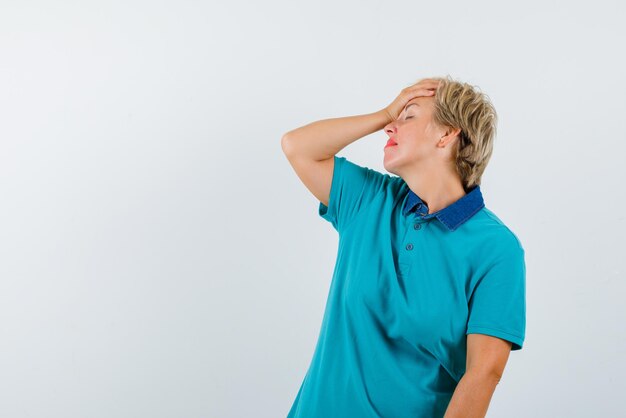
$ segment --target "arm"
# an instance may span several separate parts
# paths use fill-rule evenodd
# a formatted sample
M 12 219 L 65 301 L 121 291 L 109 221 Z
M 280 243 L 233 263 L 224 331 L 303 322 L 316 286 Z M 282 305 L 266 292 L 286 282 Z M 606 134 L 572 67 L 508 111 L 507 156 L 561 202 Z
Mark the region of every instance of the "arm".
M 511 350 L 511 342 L 492 336 L 481 334 L 467 334 L 467 366 L 466 371 L 457 386 L 443 418 L 484 418 L 486 414 L 491 399 L 496 387 L 500 380 Z
M 321 161 L 331 158 L 348 145 L 365 136 L 380 130 L 392 120 L 384 110 L 368 114 L 319 120 L 285 133 L 281 140 L 282 149 L 287 156 L 296 156 L 314 161 Z
M 322 203 L 328 207 L 334 170 L 334 157 L 342 148 L 358 139 L 379 129 L 389 122 L 384 111 L 369 114 L 317 121 L 289 132 L 283 136 L 281 144 L 284 153 L 297 175 L 310 192 Z
M 334 176 L 334 161 L 337 153 L 351 143 L 365 136 L 382 129 L 398 118 L 407 102 L 414 97 L 425 96 L 434 94 L 428 88 L 436 89 L 436 81 L 428 80 L 423 80 L 412 86 L 406 87 L 391 104 L 383 109 L 373 113 L 315 121 L 306 125 L 290 131 L 283 135 L 281 142 L 282 150 L 298 176 L 308 189 L 326 208 L 330 203 L 330 193 Z M 364 184 L 368 175 L 376 171 L 362 167 L 358 167 L 348 161 L 349 176 L 352 187 Z M 332 219 L 335 228 L 341 229 L 341 224 L 351 216 L 353 207 L 344 212 L 325 215 L 327 220 Z M 356 205 L 362 196 L 358 194 L 362 188 L 352 191 L 342 190 L 340 194 L 352 193 L 354 196 L 344 196 L 341 200 L 346 201 L 348 205 Z
M 321 161 L 330 159 L 349 144 L 365 136 L 385 128 L 385 126 L 398 118 L 403 110 L 407 102 L 416 97 L 425 96 L 432 96 L 433 90 L 439 86 L 439 80 L 423 79 L 416 83 L 404 88 L 394 101 L 383 109 L 373 113 L 361 115 L 327 119 L 313 122 L 288 132 L 281 139 L 281 144 L 283 151 L 288 158 L 295 156 L 300 159 L 312 161 Z

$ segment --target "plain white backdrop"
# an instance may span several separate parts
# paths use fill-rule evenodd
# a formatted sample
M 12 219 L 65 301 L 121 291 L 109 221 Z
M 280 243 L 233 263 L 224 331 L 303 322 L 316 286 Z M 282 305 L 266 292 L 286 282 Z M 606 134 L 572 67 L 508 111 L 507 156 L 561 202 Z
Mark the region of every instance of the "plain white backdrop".
M 623 402 L 626 348 L 625 165 L 626 64 L 624 52 L 626 6 L 618 1 L 545 3 L 348 1 L 294 2 L 108 1 L 104 2 L 4 0 L 0 8 L 0 417 L 10 417 L 198 417 L 221 418 L 286 416 L 310 362 L 320 328 L 337 249 L 337 232 L 317 214 L 319 201 L 300 182 L 279 147 L 282 133 L 315 120 L 373 112 L 389 104 L 401 89 L 423 77 L 448 75 L 478 87 L 490 97 L 499 115 L 498 138 L 481 186 L 486 205 L 516 233 L 525 248 L 527 271 L 527 325 L 524 349 L 512 354 L 492 400 L 487 417 L 626 417 Z M 350 145 L 339 154 L 381 172 L 385 134 L 381 130 Z

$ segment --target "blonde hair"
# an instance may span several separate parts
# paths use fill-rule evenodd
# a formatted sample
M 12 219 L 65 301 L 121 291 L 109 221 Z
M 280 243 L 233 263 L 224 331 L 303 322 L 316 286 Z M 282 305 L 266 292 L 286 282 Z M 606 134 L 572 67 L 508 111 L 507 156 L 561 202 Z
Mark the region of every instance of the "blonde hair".
M 430 79 L 441 80 L 441 84 L 436 90 L 433 117 L 433 122 L 442 127 L 461 128 L 455 151 L 454 164 L 466 191 L 476 185 L 480 185 L 483 173 L 491 157 L 497 129 L 497 114 L 488 96 L 477 87 L 466 83 L 454 80 L 448 75 L 444 77 L 434 77 Z

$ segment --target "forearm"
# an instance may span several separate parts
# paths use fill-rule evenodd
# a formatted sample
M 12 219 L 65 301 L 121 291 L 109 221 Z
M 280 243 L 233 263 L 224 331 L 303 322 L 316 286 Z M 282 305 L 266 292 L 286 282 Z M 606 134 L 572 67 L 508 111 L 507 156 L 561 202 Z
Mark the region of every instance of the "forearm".
M 468 372 L 460 379 L 445 413 L 444 418 L 484 418 L 486 414 L 491 399 L 499 379 L 492 375 L 484 375 Z
M 283 135 L 282 142 L 282 147 L 285 154 L 303 156 L 318 161 L 331 158 L 348 145 L 361 138 L 384 128 L 391 120 L 389 114 L 383 110 L 367 114 L 319 120 L 290 131 Z

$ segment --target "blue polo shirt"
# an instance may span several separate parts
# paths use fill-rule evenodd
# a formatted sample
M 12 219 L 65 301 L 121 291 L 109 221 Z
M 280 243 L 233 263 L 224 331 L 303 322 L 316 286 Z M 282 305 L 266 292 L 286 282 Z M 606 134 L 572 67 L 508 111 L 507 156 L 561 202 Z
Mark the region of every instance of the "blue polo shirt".
M 336 156 L 328 207 L 319 201 L 319 215 L 332 224 L 339 237 L 337 257 L 318 341 L 310 364 L 287 418 L 362 418 L 443 417 L 454 391 L 466 368 L 466 335 L 472 333 L 484 334 L 511 341 L 513 350 L 521 350 L 525 335 L 525 271 L 524 250 L 516 235 L 492 212 L 485 207 L 479 185 L 475 186 L 456 202 L 432 214 L 418 196 L 410 190 L 402 178 L 357 165 L 343 157 Z

